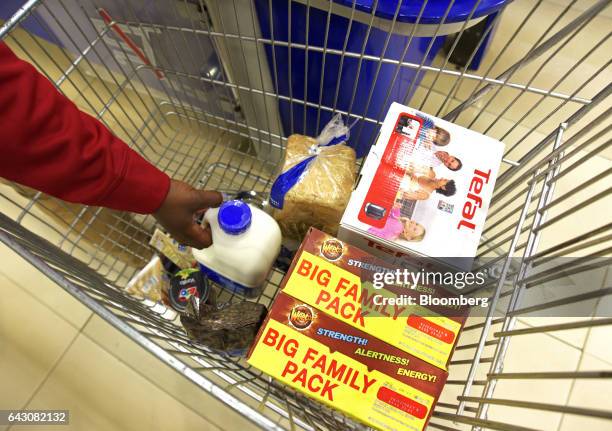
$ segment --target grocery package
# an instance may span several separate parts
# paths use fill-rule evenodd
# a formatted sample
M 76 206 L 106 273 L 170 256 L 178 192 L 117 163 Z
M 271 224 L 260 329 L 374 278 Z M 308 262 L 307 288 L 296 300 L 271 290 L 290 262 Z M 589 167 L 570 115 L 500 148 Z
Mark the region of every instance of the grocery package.
M 455 346 L 462 326 L 469 313 L 469 307 L 458 305 L 449 301 L 458 298 L 439 286 L 421 285 L 411 287 L 386 284 L 379 286 L 374 284 L 380 275 L 389 272 L 394 272 L 396 267 L 391 267 L 383 261 L 353 246 L 315 229 L 311 228 L 296 255 L 290 269 L 282 283 L 283 292 L 366 333 L 377 337 L 389 344 L 444 370 Z
M 191 248 L 180 244 L 169 235 L 156 228 L 149 242 L 150 245 L 160 253 L 165 256 L 177 266 L 182 269 L 194 267 L 196 262 L 191 252 Z
M 400 430 L 420 431 L 424 429 L 447 378 L 446 372 L 398 349 L 335 318 L 281 292 L 277 297 L 249 355 L 248 363 L 286 384 L 379 430 Z
M 316 139 L 301 135 L 292 135 L 288 138 L 286 152 L 282 172 L 273 184 L 270 195 L 270 205 L 275 208 L 274 216 L 280 226 L 284 236 L 301 240 L 311 225 L 322 230 L 335 235 L 343 212 L 348 202 L 356 177 L 356 160 L 355 151 L 346 145 L 349 133 L 348 127 L 344 125 L 341 116 L 337 114 Z
M 470 269 L 477 249 L 505 146 L 499 141 L 397 103 L 393 102 L 383 123 L 377 143 L 373 146 L 361 170 L 357 188 L 353 192 L 341 222 L 339 237 L 393 263 L 412 261 L 425 257 L 436 258 L 440 264 L 463 270 Z
M 124 290 L 131 295 L 156 302 L 161 301 L 163 291 L 167 291 L 169 287 L 170 279 L 163 266 L 162 261 L 159 256 L 154 256 L 145 267 L 136 274 L 128 283 Z
M 180 320 L 188 335 L 191 339 L 216 351 L 234 356 L 245 354 L 253 343 L 256 335 L 267 313 L 267 308 L 262 304 L 246 301 L 218 305 L 203 301 L 192 301 L 198 304 L 195 316 L 181 315 Z
M 258 294 L 260 288 L 264 283 L 280 250 L 281 244 L 281 233 L 278 225 L 274 219 L 262 210 L 253 205 L 237 200 L 232 200 L 223 203 L 219 208 L 212 208 L 207 210 L 204 216 L 204 221 L 210 226 L 213 242 L 210 247 L 199 250 L 193 248 L 193 254 L 198 263 L 202 273 L 212 281 L 229 290 L 247 296 L 254 296 Z
M 200 301 L 208 302 L 209 300 L 214 301 L 217 295 L 212 290 L 212 286 L 199 270 L 194 268 L 188 268 L 179 271 L 174 274 L 170 281 L 169 298 L 170 306 L 176 311 L 182 314 L 186 312 L 190 301 L 191 297 L 195 296 Z

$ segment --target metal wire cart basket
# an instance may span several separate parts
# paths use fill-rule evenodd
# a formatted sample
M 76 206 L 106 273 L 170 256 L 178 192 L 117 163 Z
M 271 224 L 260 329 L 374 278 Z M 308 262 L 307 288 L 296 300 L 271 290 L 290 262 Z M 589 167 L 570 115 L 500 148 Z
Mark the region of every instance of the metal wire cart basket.
M 612 291 L 607 267 L 589 258 L 610 254 L 610 66 L 612 9 L 608 0 L 424 1 L 300 0 L 30 0 L 1 18 L 0 39 L 54 82 L 57 88 L 171 176 L 199 187 L 230 192 L 248 190 L 267 193 L 282 158 L 286 137 L 295 132 L 315 136 L 335 112 L 341 112 L 353 125 L 351 138 L 360 158 L 366 153 L 391 101 L 401 102 L 503 141 L 507 149 L 478 253 L 499 261 L 499 280 L 487 292 L 494 306 L 486 318 L 470 318 L 450 364 L 450 378 L 430 422 L 429 430 L 491 429 L 513 431 L 533 429 L 533 416 L 549 417 L 550 429 L 612 429 L 609 397 L 612 381 L 609 342 L 597 346 L 608 365 L 582 366 L 590 333 L 611 328 L 612 318 L 598 317 L 597 309 L 606 305 Z M 0 188 L 6 214 L 0 214 L 0 239 L 106 321 L 188 379 L 264 429 L 342 430 L 363 428 L 351 420 L 275 382 L 241 360 L 230 360 L 192 343 L 163 306 L 127 296 L 122 287 L 154 254 L 147 244 L 156 224 L 154 218 L 68 204 L 15 185 Z M 559 370 L 553 357 L 530 358 L 528 346 L 547 336 L 559 338 L 579 329 L 586 333 L 575 347 L 579 365 Z M 568 255 L 573 259 L 548 269 L 546 282 L 577 286 L 562 296 L 544 296 L 524 307 L 523 298 L 542 284 L 528 278 L 526 268 Z M 555 398 L 555 389 L 595 380 L 601 384 L 601 406 L 585 402 L 579 397 Z M 592 314 L 571 318 L 530 318 L 535 311 L 561 317 L 568 304 L 583 304 Z M 258 301 L 270 305 L 284 273 L 276 267 Z M 585 290 L 581 279 L 599 280 Z

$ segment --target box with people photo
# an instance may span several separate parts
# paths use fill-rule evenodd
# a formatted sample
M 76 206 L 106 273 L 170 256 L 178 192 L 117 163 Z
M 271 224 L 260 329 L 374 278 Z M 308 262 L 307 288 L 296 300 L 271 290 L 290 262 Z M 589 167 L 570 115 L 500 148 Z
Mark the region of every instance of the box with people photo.
M 420 257 L 434 258 L 445 266 L 463 270 L 470 269 L 482 233 L 487 212 L 504 150 L 504 145 L 499 141 L 400 104 L 393 102 L 384 121 L 378 138 L 363 165 L 357 183 L 341 222 L 339 238 L 362 248 L 392 263 L 417 262 Z

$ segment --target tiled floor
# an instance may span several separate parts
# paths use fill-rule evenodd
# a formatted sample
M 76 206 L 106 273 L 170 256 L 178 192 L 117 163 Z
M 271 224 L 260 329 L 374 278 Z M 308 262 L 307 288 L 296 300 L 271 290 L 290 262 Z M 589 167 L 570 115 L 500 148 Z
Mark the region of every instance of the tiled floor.
M 247 430 L 255 428 L 249 422 L 160 362 L 95 315 L 5 246 L 0 244 L 0 404 L 1 408 L 68 409 L 72 412 L 70 427 L 54 427 L 48 429 L 101 430 Z M 608 370 L 612 368 L 612 355 L 609 326 L 513 337 L 504 365 L 505 372 Z M 468 125 L 474 119 L 474 129 L 501 136 L 514 127 L 510 137 L 529 135 L 517 153 L 535 145 L 567 115 L 569 107 L 561 108 L 534 132 L 530 131 L 553 105 L 542 104 L 522 120 L 524 113 L 531 109 L 540 96 L 525 93 L 514 105 L 494 104 L 479 114 L 481 102 L 461 116 Z M 612 392 L 610 380 L 564 380 L 535 381 L 528 389 L 524 381 L 504 380 L 496 388 L 495 397 L 608 410 Z M 493 406 L 489 409 L 489 419 L 543 430 L 570 431 L 579 430 L 600 431 L 609 430 L 610 422 L 556 412 Z M 554 72 L 555 67 L 563 69 L 585 53 L 583 46 L 593 46 L 605 37 L 612 22 L 612 8 L 608 8 L 592 25 L 593 31 L 580 34 L 563 54 L 551 60 L 551 65 L 530 85 L 546 88 L 558 78 Z M 493 77 L 519 59 L 567 4 L 566 0 L 543 0 L 536 13 L 542 27 L 522 35 L 513 51 L 506 54 L 490 73 Z M 581 212 L 590 223 L 573 224 L 561 223 L 542 237 L 542 246 L 549 246 L 604 222 L 610 216 L 608 203 L 600 201 Z M 100 108 L 96 98 L 107 99 L 115 87 L 73 74 L 74 82 L 67 82 L 63 88 L 84 109 L 94 112 Z M 435 74 L 427 73 L 413 100 L 417 107 L 433 85 L 423 109 L 434 114 L 442 104 L 454 81 L 442 75 L 432 86 Z M 111 125 L 122 124 L 115 132 L 126 137 L 136 133 L 134 120 L 142 116 L 129 101 L 131 92 L 125 90 L 116 102 L 119 108 L 103 117 Z M 503 41 L 532 6 L 531 2 L 520 1 L 502 22 L 483 69 L 496 59 L 495 53 L 502 48 L 496 41 Z M 593 171 L 599 172 L 609 167 L 610 159 L 597 157 L 558 182 L 558 192 L 564 194 Z M 594 72 L 597 57 L 605 53 L 610 41 L 559 84 L 558 91 L 574 88 L 576 79 Z M 158 137 L 146 135 L 153 143 L 143 152 L 171 173 L 180 165 L 176 154 L 160 154 L 155 147 Z M 178 137 L 176 143 L 188 148 L 188 154 L 227 163 L 232 155 L 215 149 L 202 154 L 195 141 Z M 0 211 L 16 218 L 26 201 L 7 186 L 0 184 L 0 195 L 11 197 L 17 205 L 0 198 Z M 35 217 L 26 217 L 24 224 L 54 242 L 60 241 L 62 232 L 52 232 Z M 561 318 L 525 318 L 518 321 L 517 329 L 561 322 Z M 570 9 L 562 25 L 596 1 L 582 0 Z M 609 75 L 601 74 L 581 95 L 592 97 Z M 460 386 L 448 385 L 441 400 L 455 404 Z M 512 77 L 513 82 L 526 82 L 537 66 L 538 62 Z M 466 98 L 475 86 L 467 80 L 454 95 L 458 99 Z M 477 343 L 479 330 L 462 334 L 461 344 Z M 498 100 L 510 102 L 516 93 L 503 89 Z M 552 211 L 550 217 L 573 206 L 574 198 Z M 575 198 L 599 192 L 607 185 L 602 183 Z M 457 359 L 467 359 L 473 354 L 470 349 L 456 352 Z M 52 51 L 63 69 L 67 66 L 66 59 L 58 52 Z M 601 274 L 603 286 L 610 286 L 611 274 Z M 14 430 L 41 430 L 45 427 L 14 427 Z M 251 160 L 248 165 L 258 174 L 261 168 Z M 76 90 L 91 80 L 91 87 L 82 92 Z M 51 68 L 52 78 L 57 78 L 62 71 Z M 42 220 L 47 217 L 43 211 L 33 210 Z M 487 347 L 485 356 L 493 353 L 493 348 Z M 485 378 L 482 369 L 476 379 Z M 503 211 L 498 220 L 503 224 Z

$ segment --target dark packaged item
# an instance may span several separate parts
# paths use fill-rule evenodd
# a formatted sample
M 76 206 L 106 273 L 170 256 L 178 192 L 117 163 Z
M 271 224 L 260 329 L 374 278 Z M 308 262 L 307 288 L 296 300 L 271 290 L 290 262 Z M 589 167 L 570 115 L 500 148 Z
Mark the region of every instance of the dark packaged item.
M 175 273 L 171 280 L 169 292 L 169 300 L 171 307 L 180 313 L 185 313 L 191 297 L 194 296 L 198 298 L 198 302 L 206 302 L 215 295 L 211 295 L 211 287 L 208 281 L 199 270 L 192 268 L 181 270 Z
M 163 269 L 166 282 L 162 284 L 161 289 L 161 302 L 168 307 L 173 308 L 169 297 L 170 293 L 169 293 L 171 285 L 171 279 L 175 273 L 181 270 L 177 265 L 172 262 L 172 261 L 162 254 L 159 256 Z
M 245 355 L 254 341 L 258 331 L 267 314 L 267 308 L 262 304 L 246 301 L 228 304 L 219 307 L 199 301 L 199 316 L 193 317 L 186 315 L 181 315 L 180 319 L 189 337 L 194 341 L 215 350 L 234 356 Z

